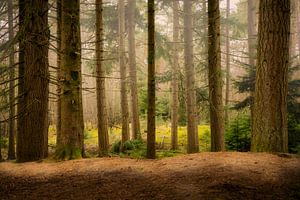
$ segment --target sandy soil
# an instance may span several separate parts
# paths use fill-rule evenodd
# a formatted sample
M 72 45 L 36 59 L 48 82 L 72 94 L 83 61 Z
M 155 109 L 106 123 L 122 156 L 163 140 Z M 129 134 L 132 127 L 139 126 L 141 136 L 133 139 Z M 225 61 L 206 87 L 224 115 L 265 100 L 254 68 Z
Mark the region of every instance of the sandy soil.
M 111 158 L 86 159 L 62 162 L 43 163 L 29 163 L 19 164 L 6 162 L 0 164 L 0 199 L 173 199 L 296 199 L 300 199 L 300 156 L 246 153 L 200 153 L 198 154 L 186 155 L 158 160 L 142 160 Z

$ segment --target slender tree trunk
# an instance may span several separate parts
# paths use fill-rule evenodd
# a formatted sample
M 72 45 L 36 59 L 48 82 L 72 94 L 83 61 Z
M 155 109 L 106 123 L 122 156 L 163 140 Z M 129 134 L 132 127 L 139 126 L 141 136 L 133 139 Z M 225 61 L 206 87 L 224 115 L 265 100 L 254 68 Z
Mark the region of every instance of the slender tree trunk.
M 48 54 L 49 39 L 48 18 L 48 0 L 42 0 L 37 1 L 29 0 L 23 1 L 19 0 L 20 17 L 19 21 L 20 41 L 19 52 L 20 50 L 19 61 L 20 65 L 19 72 L 21 77 L 19 84 L 23 84 L 19 88 L 21 93 L 20 94 L 18 114 L 19 119 L 18 122 L 17 147 L 17 161 L 21 162 L 38 160 L 43 158 L 45 154 L 45 129 L 47 125 L 46 121 L 48 114 L 48 97 L 49 87 Z
M 148 0 L 148 100 L 147 121 L 147 158 L 151 159 L 155 159 L 155 129 L 156 131 L 155 122 L 155 95 L 156 97 L 155 90 L 155 5 L 154 0 Z
M 15 153 L 15 119 L 14 121 L 15 113 L 15 105 L 14 107 L 15 99 L 15 83 L 14 78 L 15 80 L 14 59 L 14 45 L 12 44 L 10 48 L 9 63 L 9 80 L 10 78 L 9 87 L 9 137 L 8 156 L 8 160 L 13 160 L 16 158 Z M 12 0 L 7 0 L 8 10 L 8 15 L 9 35 L 9 40 L 12 41 L 14 40 L 13 16 L 13 4 Z
M 208 3 L 208 49 L 209 71 L 209 93 L 210 113 L 211 135 L 211 151 L 225 151 L 224 138 L 224 117 L 223 113 L 224 111 L 223 107 L 222 90 L 222 77 L 221 66 L 220 33 L 220 21 L 219 0 L 209 0 Z
M 259 8 L 258 46 L 257 53 L 258 57 L 256 74 L 255 95 L 252 130 L 251 150 L 257 152 L 265 151 L 268 152 L 288 152 L 287 115 L 287 74 L 289 62 L 290 11 L 290 0 L 276 0 L 272 1 L 266 0 L 261 0 Z
M 126 74 L 125 53 L 125 43 L 124 39 L 125 31 L 125 9 L 124 0 L 119 0 L 118 8 L 119 10 L 119 63 L 120 67 L 121 85 L 121 101 L 122 121 L 122 136 L 121 149 L 123 148 L 123 144 L 128 140 L 129 140 L 129 117 L 128 104 L 127 95 L 126 78 Z
M 179 33 L 179 2 L 174 0 L 173 5 L 173 58 L 172 79 L 172 84 L 171 82 L 172 88 L 172 98 L 171 119 L 171 148 L 174 150 L 178 149 L 178 108 L 179 104 L 178 99 L 178 91 L 179 69 L 179 57 L 178 53 Z
M 128 11 L 129 9 L 128 18 L 128 40 L 129 46 L 128 50 L 129 52 L 130 80 L 131 98 L 132 102 L 131 104 L 132 120 L 131 125 L 132 123 L 132 138 L 135 139 L 141 139 L 140 127 L 139 116 L 138 95 L 137 88 L 137 77 L 136 72 L 137 74 L 136 65 L 136 61 L 135 40 L 135 18 L 136 0 L 129 0 L 128 3 Z
M 108 123 L 106 106 L 105 83 L 105 69 L 103 65 L 102 66 L 103 54 L 103 13 L 102 0 L 96 0 L 96 56 L 97 64 L 96 71 L 97 79 L 96 77 L 97 97 L 97 107 L 98 113 L 97 111 L 98 127 L 98 138 L 99 152 L 99 156 L 104 156 L 108 155 L 109 146 L 108 129 Z
M 61 68 L 61 35 L 62 11 L 62 7 L 61 0 L 57 0 L 56 2 L 57 10 L 57 80 L 58 78 L 57 92 L 58 96 L 57 101 L 57 107 L 56 126 L 56 144 L 60 144 L 61 130 L 61 84 L 60 86 L 61 80 L 60 82 L 61 78 L 60 72 Z
M 230 0 L 227 0 L 226 18 L 227 19 L 226 30 L 226 66 L 226 83 L 225 100 L 225 124 L 228 124 L 228 120 L 229 116 L 228 117 L 229 103 L 230 83 L 230 45 L 229 28 L 229 23 L 230 7 Z
M 79 15 L 80 11 L 80 0 L 75 0 L 71 1 L 65 0 L 61 0 L 62 5 L 61 38 L 61 67 L 60 71 L 61 77 L 60 81 L 61 89 L 61 134 L 57 148 L 56 154 L 58 159 L 74 159 L 82 156 L 83 146 L 83 135 L 82 104 L 81 85 L 82 81 L 81 74 L 81 49 L 80 26 L 80 19 Z
M 248 0 L 248 43 L 249 61 L 250 72 L 249 76 L 251 77 L 255 77 L 255 74 L 254 74 L 256 66 L 255 65 L 256 49 L 255 51 L 256 43 L 256 22 L 255 24 L 256 18 L 256 4 L 255 0 Z M 254 91 L 250 91 L 250 95 L 251 99 L 250 106 L 251 122 L 252 124 L 253 114 L 253 101 Z M 255 85 L 255 83 L 252 84 Z
M 185 69 L 186 91 L 186 95 L 187 117 L 188 121 L 187 126 L 188 141 L 187 152 L 190 153 L 194 153 L 199 151 L 199 148 L 197 144 L 198 139 L 197 118 L 196 94 L 195 85 L 195 74 L 193 58 L 194 57 L 193 50 L 193 30 L 192 7 L 192 0 L 185 0 L 184 3 L 184 55 Z

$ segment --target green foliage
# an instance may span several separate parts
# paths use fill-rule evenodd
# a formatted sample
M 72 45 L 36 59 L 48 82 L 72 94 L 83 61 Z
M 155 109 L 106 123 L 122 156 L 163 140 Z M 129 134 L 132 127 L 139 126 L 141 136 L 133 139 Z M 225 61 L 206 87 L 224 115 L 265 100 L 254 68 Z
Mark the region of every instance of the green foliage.
M 121 145 L 121 141 L 119 140 L 117 140 L 112 146 L 111 152 L 115 154 L 119 154 L 120 157 L 124 157 L 137 158 L 145 158 L 146 156 L 146 143 L 141 140 L 133 140 L 131 141 L 129 140 L 124 143 L 123 152 L 120 152 Z
M 249 151 L 250 151 L 251 134 L 250 121 L 250 117 L 247 115 L 238 115 L 234 120 L 230 122 L 225 135 L 226 148 L 229 150 L 242 151 L 242 152 Z
M 113 153 L 119 153 L 120 151 L 121 144 L 121 140 L 118 140 L 114 142 L 112 146 L 111 151 Z
M 289 152 L 294 153 L 300 154 L 300 119 L 295 117 L 295 115 L 289 115 L 288 120 L 288 132 L 289 140 L 288 138 L 289 146 Z
M 8 138 L 6 137 L 2 137 L 4 136 L 0 137 L 0 143 L 2 148 L 8 148 Z

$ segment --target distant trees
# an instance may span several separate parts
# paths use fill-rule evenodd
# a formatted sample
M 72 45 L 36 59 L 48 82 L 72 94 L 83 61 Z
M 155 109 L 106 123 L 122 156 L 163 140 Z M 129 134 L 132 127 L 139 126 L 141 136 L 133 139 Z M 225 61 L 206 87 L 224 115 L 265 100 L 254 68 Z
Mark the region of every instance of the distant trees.
M 256 78 L 253 117 L 251 150 L 254 151 L 279 152 L 288 152 L 287 116 L 287 75 L 289 60 L 289 45 L 290 23 L 290 0 L 274 0 L 276 1 L 261 0 L 259 10 L 258 40 L 258 44 Z
M 222 92 L 222 82 L 221 61 L 220 38 L 220 21 L 219 0 L 209 0 L 208 3 L 208 61 L 209 75 L 208 73 L 209 81 L 209 92 L 210 114 L 211 138 L 211 151 L 225 151 L 224 138 L 224 120 Z
M 48 0 L 38 1 L 29 0 L 29 1 L 20 0 L 19 3 L 19 86 L 18 91 L 19 95 L 18 108 L 18 117 L 17 152 L 17 161 L 21 162 L 38 160 L 43 158 L 46 153 L 45 145 L 48 132 L 48 124 L 47 120 L 48 110 L 48 88 L 49 84 L 48 57 L 49 35 L 48 22 Z
M 151 159 L 155 159 L 155 125 L 155 71 L 155 37 L 154 39 L 155 31 L 155 5 L 154 0 L 148 0 L 148 100 L 147 121 L 147 158 Z
M 59 141 L 56 152 L 58 158 L 63 159 L 70 159 L 80 157 L 82 156 L 83 144 L 83 120 L 82 116 L 81 73 L 81 48 L 80 29 L 79 10 L 80 4 L 79 0 L 70 1 L 62 0 L 61 2 L 62 10 L 61 33 L 61 59 L 60 78 L 59 83 L 61 87 L 61 93 L 60 97 L 61 103 L 61 131 Z

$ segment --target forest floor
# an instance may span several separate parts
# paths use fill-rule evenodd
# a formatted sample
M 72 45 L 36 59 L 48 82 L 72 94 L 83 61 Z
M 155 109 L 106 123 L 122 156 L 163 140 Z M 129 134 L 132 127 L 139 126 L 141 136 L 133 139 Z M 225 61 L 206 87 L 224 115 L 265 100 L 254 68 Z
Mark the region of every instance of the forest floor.
M 230 153 L 203 153 L 188 155 L 182 155 L 174 157 L 155 160 L 116 158 L 96 158 L 59 162 L 47 161 L 18 164 L 11 162 L 0 163 L 0 199 L 300 199 L 300 157 L 296 155 L 284 154 L 249 153 Z

